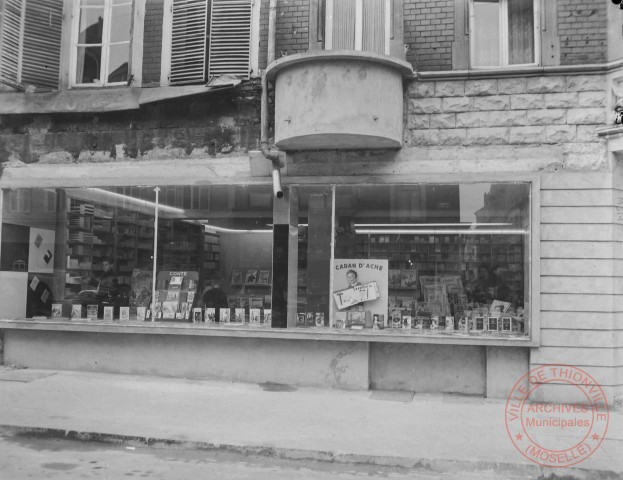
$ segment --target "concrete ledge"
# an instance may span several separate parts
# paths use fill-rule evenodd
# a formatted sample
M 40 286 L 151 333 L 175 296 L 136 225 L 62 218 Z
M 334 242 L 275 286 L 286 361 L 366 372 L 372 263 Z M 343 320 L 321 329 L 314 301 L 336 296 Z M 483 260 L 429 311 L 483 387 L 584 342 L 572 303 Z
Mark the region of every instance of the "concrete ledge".
M 437 344 L 462 345 L 477 345 L 527 347 L 538 347 L 538 342 L 525 337 L 513 337 L 468 335 L 456 333 L 438 334 L 419 334 L 411 331 L 393 330 L 376 331 L 372 330 L 357 331 L 325 328 L 323 329 L 303 328 L 278 329 L 258 327 L 232 326 L 228 327 L 202 324 L 178 324 L 159 322 L 127 323 L 95 321 L 19 320 L 0 320 L 0 329 L 11 330 L 22 330 L 124 334 L 194 336 L 247 338 L 322 341 Z

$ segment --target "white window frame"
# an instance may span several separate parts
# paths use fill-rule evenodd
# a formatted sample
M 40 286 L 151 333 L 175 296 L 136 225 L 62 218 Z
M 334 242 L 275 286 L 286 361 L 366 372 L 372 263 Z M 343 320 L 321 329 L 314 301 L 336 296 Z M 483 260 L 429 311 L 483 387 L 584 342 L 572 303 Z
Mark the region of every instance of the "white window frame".
M 533 0 L 534 48 L 534 53 L 535 61 L 531 63 L 521 64 L 509 64 L 508 29 L 508 0 L 499 0 L 500 6 L 499 10 L 500 20 L 500 35 L 501 41 L 499 46 L 500 52 L 500 65 L 496 66 L 482 66 L 474 64 L 475 54 L 475 49 L 473 29 L 474 29 L 474 0 L 469 0 L 469 14 L 470 58 L 470 67 L 480 69 L 489 69 L 526 67 L 539 66 L 541 62 L 541 42 L 540 33 L 541 29 L 540 0 Z
M 164 5 L 162 31 L 161 68 L 160 81 L 160 86 L 169 86 L 169 76 L 171 68 L 172 17 L 173 0 L 164 0 Z M 261 0 L 253 0 L 252 5 L 251 34 L 251 45 L 249 63 L 251 73 L 250 78 L 260 77 L 259 66 L 260 19 L 260 10 Z M 210 0 L 205 1 L 210 3 Z
M 107 82 L 108 72 L 108 56 L 110 45 L 110 28 L 104 28 L 102 43 L 102 62 L 100 70 L 100 82 L 82 83 L 77 82 L 78 40 L 80 16 L 80 0 L 71 1 L 70 38 L 70 50 L 68 70 L 68 87 L 100 87 L 123 86 L 129 85 L 127 81 L 119 82 Z M 142 62 L 145 0 L 128 0 L 123 4 L 130 4 L 132 8 L 132 18 L 129 45 L 129 61 L 128 76 L 134 86 L 140 86 L 142 79 Z M 104 0 L 104 26 L 109 25 L 111 16 L 113 0 Z M 125 42 L 114 42 L 119 45 Z M 86 7 L 85 8 L 101 8 L 101 7 Z
M 325 38 L 325 50 L 332 50 L 333 38 L 333 19 L 334 3 L 341 0 L 326 0 Z M 392 30 L 392 17 L 393 11 L 392 4 L 392 0 L 383 0 L 385 4 L 385 18 L 384 24 L 385 28 L 384 51 L 384 55 L 390 55 L 391 38 Z M 356 0 L 355 35 L 355 51 L 362 51 L 363 39 L 363 0 Z

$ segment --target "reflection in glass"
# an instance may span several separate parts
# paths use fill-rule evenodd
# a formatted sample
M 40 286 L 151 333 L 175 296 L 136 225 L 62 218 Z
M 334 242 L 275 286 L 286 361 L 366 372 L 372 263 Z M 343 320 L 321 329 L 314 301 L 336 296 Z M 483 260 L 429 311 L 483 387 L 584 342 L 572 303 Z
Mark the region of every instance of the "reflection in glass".
M 500 2 L 495 0 L 475 0 L 473 4 L 473 47 L 472 49 L 474 57 L 473 64 L 480 67 L 493 66 L 500 66 L 501 62 L 500 55 Z
M 116 43 L 130 40 L 131 20 L 131 10 L 132 12 L 131 4 L 123 4 L 125 5 L 115 6 L 111 9 L 111 13 L 112 17 L 111 20 L 110 43 Z
M 108 83 L 122 82 L 126 82 L 128 78 L 129 64 L 129 46 L 128 42 L 123 44 L 109 46 L 109 56 L 108 69 L 111 73 L 109 74 L 107 79 Z
M 103 30 L 104 8 L 82 8 L 80 11 L 80 22 L 78 38 L 78 44 L 101 44 L 103 39 Z
M 97 46 L 95 47 L 78 47 L 77 52 L 77 69 L 76 73 L 77 79 L 77 83 L 92 83 L 100 81 L 101 67 L 101 53 L 102 47 Z

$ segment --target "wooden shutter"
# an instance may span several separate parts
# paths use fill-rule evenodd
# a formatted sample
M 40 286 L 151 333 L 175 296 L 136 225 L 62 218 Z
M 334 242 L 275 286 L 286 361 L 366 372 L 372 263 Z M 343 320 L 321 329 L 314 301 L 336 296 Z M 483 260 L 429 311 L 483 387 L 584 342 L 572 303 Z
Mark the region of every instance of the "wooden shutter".
M 0 33 L 0 80 L 12 86 L 17 86 L 20 82 L 21 57 L 23 34 L 25 4 L 23 0 L 5 0 L 2 23 Z
M 227 74 L 248 77 L 250 68 L 251 33 L 252 5 L 252 0 L 212 0 L 209 52 L 209 77 Z
M 207 24 L 208 0 L 174 0 L 172 8 L 171 68 L 169 81 L 170 85 L 205 82 L 206 60 Z
M 0 79 L 7 83 L 14 85 L 30 85 L 54 89 L 58 88 L 60 61 L 63 0 L 6 0 L 3 23 L 0 39 Z
M 61 41 L 63 6 L 62 0 L 27 0 L 26 6 L 21 77 L 21 83 L 58 89 L 61 49 Z

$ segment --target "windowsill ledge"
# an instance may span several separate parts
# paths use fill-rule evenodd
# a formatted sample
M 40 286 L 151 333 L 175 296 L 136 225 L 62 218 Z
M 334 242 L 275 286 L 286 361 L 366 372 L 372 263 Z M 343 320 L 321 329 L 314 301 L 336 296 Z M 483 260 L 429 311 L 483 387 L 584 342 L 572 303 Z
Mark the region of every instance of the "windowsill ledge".
M 539 343 L 524 336 L 493 336 L 450 333 L 426 334 L 407 331 L 389 329 L 381 331 L 366 329 L 358 331 L 329 328 L 294 328 L 282 329 L 237 325 L 223 326 L 215 324 L 203 324 L 168 322 L 131 322 L 127 323 L 83 320 L 75 321 L 57 319 L 37 320 L 23 319 L 25 320 L 0 320 L 0 329 L 13 330 L 64 331 L 74 332 L 99 333 L 144 334 L 253 338 L 296 340 L 396 343 L 446 344 L 459 345 L 475 345 L 521 347 L 537 347 Z

